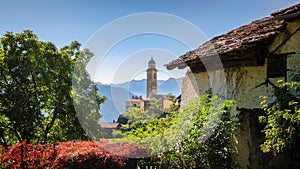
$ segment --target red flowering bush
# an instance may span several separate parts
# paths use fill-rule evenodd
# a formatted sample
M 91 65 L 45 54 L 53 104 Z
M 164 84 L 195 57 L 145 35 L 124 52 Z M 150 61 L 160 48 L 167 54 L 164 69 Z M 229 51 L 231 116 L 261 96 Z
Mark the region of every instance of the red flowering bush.
M 50 168 L 52 163 L 54 159 L 54 150 L 53 145 L 44 146 L 40 144 L 36 145 L 30 144 L 26 144 L 26 142 L 22 142 L 21 144 L 14 146 L 13 146 L 6 148 L 2 147 L 0 157 L 1 155 L 0 162 L 3 168 L 21 168 L 23 164 L 24 168 Z
M 138 145 L 131 143 L 110 143 L 105 140 L 100 141 L 81 141 L 77 142 L 75 141 L 61 142 L 54 145 L 41 145 L 27 144 L 24 142 L 18 145 L 5 148 L 0 146 L 0 168 L 15 169 L 24 167 L 25 168 L 70 168 L 74 169 L 87 168 L 107 169 L 112 168 L 136 168 L 136 159 L 130 158 L 129 157 L 135 156 L 139 154 L 139 153 L 143 153 L 145 149 L 140 148 Z
M 120 155 L 127 156 L 138 151 L 138 146 L 134 146 L 134 144 L 128 143 L 116 143 L 112 144 L 105 140 L 101 141 L 88 141 L 74 142 L 76 141 L 63 142 L 56 146 L 57 153 L 57 157 L 53 164 L 55 168 L 101 168 L 105 169 L 114 168 L 129 168 L 133 166 L 132 168 L 136 168 L 136 164 L 134 163 L 134 159 L 132 159 L 120 156 Z

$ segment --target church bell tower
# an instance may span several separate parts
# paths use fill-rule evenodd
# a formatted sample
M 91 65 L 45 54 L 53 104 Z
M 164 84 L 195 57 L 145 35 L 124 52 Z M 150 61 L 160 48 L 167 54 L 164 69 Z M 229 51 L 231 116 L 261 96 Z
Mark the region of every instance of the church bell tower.
M 156 64 L 152 57 L 151 58 L 149 62 L 148 61 L 147 77 L 147 98 L 149 98 L 149 99 L 156 96 L 157 94 L 157 73 Z

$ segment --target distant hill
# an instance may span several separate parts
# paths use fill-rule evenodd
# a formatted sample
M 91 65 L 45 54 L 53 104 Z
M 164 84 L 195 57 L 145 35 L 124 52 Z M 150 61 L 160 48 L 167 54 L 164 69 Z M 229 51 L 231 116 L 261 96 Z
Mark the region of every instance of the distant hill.
M 125 110 L 125 105 L 124 101 L 129 100 L 132 96 L 136 95 L 141 96 L 144 98 L 146 97 L 146 79 L 142 79 L 144 80 L 133 80 L 129 82 L 126 82 L 118 84 L 103 84 L 99 82 L 96 83 L 100 95 L 104 95 L 107 99 L 105 103 L 101 105 L 100 111 L 102 115 L 102 121 L 108 121 L 117 120 L 120 114 L 123 114 Z M 171 78 L 167 80 L 158 80 L 158 94 L 162 94 L 167 95 L 165 94 L 171 93 L 176 96 L 180 95 L 181 94 L 181 90 L 182 78 L 177 79 Z

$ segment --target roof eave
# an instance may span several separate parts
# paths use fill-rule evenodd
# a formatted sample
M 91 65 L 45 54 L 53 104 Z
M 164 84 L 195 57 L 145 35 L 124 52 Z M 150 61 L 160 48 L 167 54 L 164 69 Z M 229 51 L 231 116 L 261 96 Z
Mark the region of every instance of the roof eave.
M 221 42 L 215 40 L 226 40 L 226 38 L 231 37 L 235 34 L 235 31 L 242 31 L 248 27 L 252 28 L 254 31 L 254 38 L 257 32 L 262 38 L 252 40 L 236 45 L 238 47 L 227 50 L 221 50 L 218 54 L 223 64 L 235 66 L 235 65 L 227 63 L 232 63 L 236 62 L 240 65 L 261 65 L 261 56 L 257 57 L 257 53 L 262 51 L 266 51 L 267 46 L 268 46 L 272 43 L 275 36 L 281 32 L 285 30 L 287 22 L 293 21 L 300 18 L 300 10 L 299 12 L 300 3 L 298 4 L 283 10 L 271 14 L 271 17 L 263 18 L 246 25 L 240 27 L 231 31 L 226 34 L 218 36 L 213 38 L 209 41 L 204 43 L 208 44 L 212 41 L 217 45 Z M 197 66 L 202 68 L 196 71 L 203 70 L 204 65 L 202 60 L 209 58 L 216 55 L 212 51 L 212 55 L 202 56 L 197 54 L 197 50 L 201 50 L 198 53 L 201 53 L 202 49 L 199 49 L 201 45 L 199 48 L 188 52 L 177 59 L 172 61 L 165 65 L 168 70 L 171 70 L 177 68 L 182 69 L 188 66 L 192 69 Z M 251 55 L 255 57 L 253 58 L 249 57 L 249 51 L 252 52 L 251 49 L 257 52 Z M 264 34 L 261 34 L 260 27 L 267 28 L 267 31 L 263 31 Z M 249 36 L 242 35 L 242 39 Z M 205 51 L 209 54 L 211 51 L 207 51 L 204 49 L 204 53 Z M 249 58 L 245 58 L 244 54 L 245 55 Z M 214 51 L 213 47 L 211 50 Z M 222 49 L 224 47 L 221 45 Z M 258 62 L 258 64 L 255 63 Z

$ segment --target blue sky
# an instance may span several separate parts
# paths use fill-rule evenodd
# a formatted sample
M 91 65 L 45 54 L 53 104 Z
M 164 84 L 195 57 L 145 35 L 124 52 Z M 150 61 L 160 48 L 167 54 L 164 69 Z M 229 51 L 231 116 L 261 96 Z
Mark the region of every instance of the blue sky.
M 70 44 L 74 40 L 78 41 L 82 44 L 85 45 L 92 35 L 104 26 L 117 19 L 131 14 L 147 12 L 160 12 L 177 16 L 186 20 L 194 25 L 203 32 L 208 39 L 227 32 L 233 29 L 266 16 L 275 11 L 277 11 L 300 2 L 296 0 L 256 0 L 246 1 L 235 0 L 219 1 L 213 0 L 209 1 L 195 0 L 188 1 L 170 0 L 153 0 L 149 1 L 137 0 L 110 0 L 106 1 L 96 0 L 53 0 L 49 1 L 43 0 L 1 0 L 0 21 L 1 21 L 0 32 L 1 35 L 7 31 L 11 31 L 16 33 L 26 29 L 32 30 L 41 40 L 54 42 L 59 47 Z M 157 63 L 161 72 L 168 74 L 162 65 L 186 52 L 190 49 L 178 41 L 164 36 L 152 35 L 147 34 L 138 36 L 131 37 L 115 45 L 109 52 L 102 63 L 98 65 L 98 68 L 94 78 L 95 81 L 100 81 L 104 83 L 116 83 L 129 80 L 143 78 L 144 74 L 141 68 L 132 76 L 125 78 L 115 78 L 122 69 L 118 69 L 127 58 L 135 59 L 150 49 L 156 49 L 145 54 L 144 59 L 134 62 L 126 67 L 134 67 L 134 65 L 146 65 L 151 56 L 149 55 L 161 55 L 159 56 L 152 56 L 155 60 L 162 61 Z M 170 76 L 181 76 L 176 74 Z M 168 76 L 161 76 L 162 79 Z M 185 73 L 182 70 L 181 74 Z

